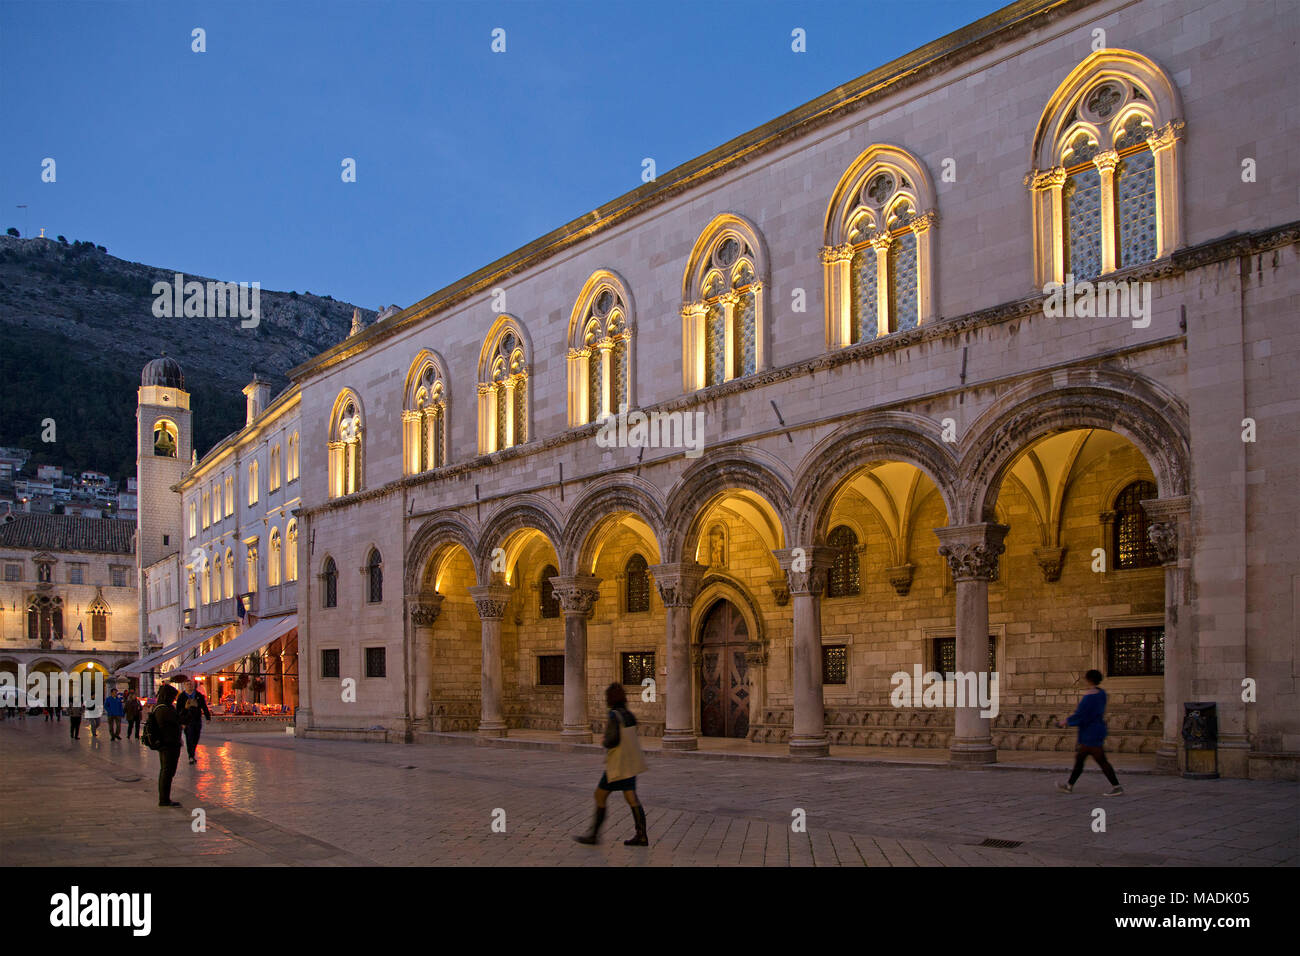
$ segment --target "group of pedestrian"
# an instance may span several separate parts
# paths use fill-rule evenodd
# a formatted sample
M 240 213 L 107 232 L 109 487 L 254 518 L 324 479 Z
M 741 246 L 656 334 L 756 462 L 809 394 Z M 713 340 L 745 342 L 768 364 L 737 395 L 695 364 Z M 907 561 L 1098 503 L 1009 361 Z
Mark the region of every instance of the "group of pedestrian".
M 115 688 L 103 702 L 102 713 L 107 719 L 111 740 L 122 740 L 123 736 L 121 731 L 123 718 L 127 721 L 127 739 L 134 735 L 138 740 L 143 706 L 133 691 L 127 691 L 124 697 L 120 696 Z M 80 729 L 83 719 L 96 740 L 101 719 L 98 708 L 92 711 L 97 716 L 85 717 L 86 708 L 79 704 L 68 707 L 71 739 L 80 739 Z
M 211 714 L 204 696 L 194 681 L 186 681 L 184 692 L 179 694 L 172 684 L 163 685 L 158 694 L 158 702 L 152 710 L 146 723 L 144 741 L 159 753 L 160 763 L 158 793 L 160 807 L 181 807 L 180 802 L 172 800 L 171 789 L 178 766 L 183 740 L 191 763 L 196 763 L 196 754 L 204 718 L 211 720 Z

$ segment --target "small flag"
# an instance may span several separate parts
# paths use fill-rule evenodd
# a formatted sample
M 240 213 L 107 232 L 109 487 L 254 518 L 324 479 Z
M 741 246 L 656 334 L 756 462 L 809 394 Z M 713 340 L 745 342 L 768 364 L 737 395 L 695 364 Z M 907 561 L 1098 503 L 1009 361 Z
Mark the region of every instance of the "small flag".
M 242 596 L 237 597 L 237 612 L 238 616 L 242 621 L 246 616 L 246 608 Z
M 85 641 L 83 626 L 80 622 L 78 625 L 78 632 L 80 641 L 84 643 Z

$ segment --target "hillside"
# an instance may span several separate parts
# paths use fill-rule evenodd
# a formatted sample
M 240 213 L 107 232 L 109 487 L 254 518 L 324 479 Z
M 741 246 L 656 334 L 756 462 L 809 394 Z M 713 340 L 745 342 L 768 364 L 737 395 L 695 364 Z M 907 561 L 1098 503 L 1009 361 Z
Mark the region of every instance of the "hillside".
M 182 364 L 195 412 L 196 447 L 200 456 L 244 422 L 244 399 L 240 392 L 256 370 L 272 382 L 273 394 L 288 384 L 287 370 L 343 339 L 350 328 L 353 305 L 306 293 L 260 290 L 260 322 L 256 328 L 241 328 L 240 319 L 158 318 L 153 315 L 154 282 L 171 282 L 175 271 L 119 259 L 89 244 L 0 236 L 0 446 L 20 446 L 34 452 L 27 470 L 46 462 L 77 470 L 98 470 L 121 478 L 135 473 L 134 401 L 142 365 L 164 351 Z M 50 417 L 57 423 L 57 443 L 41 443 L 41 422 Z M 366 322 L 374 321 L 375 312 L 361 309 Z M 186 274 L 186 280 L 208 281 L 209 277 Z

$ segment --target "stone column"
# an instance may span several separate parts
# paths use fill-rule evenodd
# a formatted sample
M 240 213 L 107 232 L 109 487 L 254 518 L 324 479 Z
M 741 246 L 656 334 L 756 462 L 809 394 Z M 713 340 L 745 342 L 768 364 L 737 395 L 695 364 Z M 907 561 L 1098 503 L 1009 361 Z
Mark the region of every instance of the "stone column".
M 565 635 L 565 671 L 562 738 L 567 741 L 577 743 L 589 743 L 592 739 L 588 709 L 587 659 L 587 621 L 599 597 L 600 578 L 584 575 L 551 577 L 553 592 L 563 614 Z
M 1143 500 L 1142 505 L 1149 518 L 1148 537 L 1155 548 L 1165 571 L 1164 696 L 1164 717 L 1162 738 L 1156 749 L 1157 768 L 1171 772 L 1181 769 L 1183 702 L 1192 700 L 1193 647 L 1194 623 L 1190 597 L 1190 497 L 1182 496 L 1177 498 Z M 1226 709 L 1221 707 L 1219 716 L 1221 747 L 1224 736 Z
M 649 567 L 666 610 L 666 643 L 668 660 L 666 714 L 666 723 L 662 746 L 666 750 L 694 750 L 698 748 L 693 709 L 693 672 L 690 647 L 691 608 L 706 569 L 692 561 L 673 564 L 662 564 Z
M 495 584 L 468 588 L 469 592 L 477 607 L 482 627 L 481 712 L 479 735 L 486 737 L 507 737 L 507 728 L 503 715 L 503 679 L 501 625 L 513 588 L 507 585 Z
M 790 754 L 796 756 L 829 756 L 829 740 L 825 728 L 820 620 L 820 599 L 825 590 L 829 571 L 834 562 L 836 550 L 825 547 L 807 547 L 774 552 L 786 575 L 793 604 L 793 694 L 794 702 L 793 729 L 789 743 Z
M 414 646 L 414 669 L 412 710 L 411 719 L 422 727 L 427 726 L 431 689 L 432 653 L 432 630 L 440 611 L 444 597 L 435 591 L 407 596 Z
M 956 587 L 956 668 L 958 672 L 979 673 L 987 671 L 989 626 L 988 605 L 988 583 L 997 578 L 999 556 L 1004 550 L 1004 538 L 1010 528 L 990 522 L 934 529 L 941 542 L 939 553 L 948 560 Z M 950 751 L 951 762 L 959 765 L 993 763 L 998 758 L 991 736 L 991 718 L 981 716 L 978 700 L 971 705 L 955 707 L 955 732 Z

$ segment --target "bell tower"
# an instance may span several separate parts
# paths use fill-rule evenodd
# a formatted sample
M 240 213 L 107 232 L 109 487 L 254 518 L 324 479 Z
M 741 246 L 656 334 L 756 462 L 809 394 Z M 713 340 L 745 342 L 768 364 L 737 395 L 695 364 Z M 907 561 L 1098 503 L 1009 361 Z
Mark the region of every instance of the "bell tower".
M 180 553 L 184 545 L 181 495 L 171 490 L 190 467 L 193 448 L 192 417 L 189 394 L 185 389 L 182 371 L 178 363 L 164 355 L 144 366 L 137 398 L 137 523 L 136 540 L 137 580 L 140 590 L 140 644 L 145 647 L 148 631 L 147 599 L 143 570 L 168 556 Z

